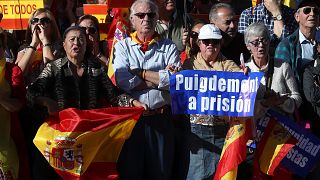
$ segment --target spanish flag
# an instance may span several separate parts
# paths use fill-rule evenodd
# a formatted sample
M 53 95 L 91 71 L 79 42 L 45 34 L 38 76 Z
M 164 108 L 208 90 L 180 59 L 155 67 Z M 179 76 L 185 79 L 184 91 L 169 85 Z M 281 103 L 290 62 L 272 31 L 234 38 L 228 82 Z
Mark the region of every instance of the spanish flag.
M 292 136 L 275 118 L 271 118 L 269 121 L 264 133 L 257 147 L 257 151 L 256 151 L 254 163 L 254 179 L 260 179 L 261 176 L 259 171 L 263 172 L 263 173 L 268 175 L 273 176 L 276 169 L 281 161 L 295 144 L 297 143 L 297 139 Z
M 125 140 L 129 138 L 132 130 L 144 109 L 133 107 L 129 108 L 123 107 L 117 107 L 113 108 L 108 108 L 89 110 L 80 110 L 72 108 L 67 109 L 60 112 L 58 117 L 49 117 L 46 122 L 41 125 L 34 139 L 34 143 L 47 161 L 63 179 L 73 180 L 86 179 L 117 179 L 118 175 L 116 169 L 116 163 Z
M 111 14 L 112 14 L 114 19 L 113 20 L 110 27 L 108 34 L 108 42 L 112 41 L 111 46 L 109 43 L 110 50 L 109 55 L 110 53 L 108 68 L 108 75 L 114 85 L 116 85 L 115 74 L 115 72 L 113 68 L 114 55 L 114 47 L 117 42 L 126 38 L 130 32 L 131 31 L 129 23 L 129 12 L 128 8 L 113 8 Z
M 237 119 L 232 119 L 225 141 L 220 160 L 213 180 L 221 180 L 219 179 L 228 180 L 235 180 L 237 176 L 237 169 L 239 164 L 246 159 L 247 148 L 246 147 L 247 142 L 252 136 L 252 119 L 240 118 L 235 118 Z

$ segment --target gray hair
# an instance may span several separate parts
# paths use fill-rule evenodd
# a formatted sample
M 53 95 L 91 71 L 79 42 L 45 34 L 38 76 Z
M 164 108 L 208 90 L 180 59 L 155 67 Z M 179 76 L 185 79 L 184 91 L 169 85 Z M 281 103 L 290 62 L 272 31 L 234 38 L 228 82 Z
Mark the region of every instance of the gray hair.
M 218 4 L 214 4 L 211 8 L 209 15 L 209 21 L 212 22 L 212 20 L 216 20 L 218 18 L 217 15 L 217 11 L 221 8 L 226 8 L 231 10 L 234 11 L 231 5 L 230 5 L 226 3 L 216 3 Z
M 261 22 L 257 22 L 250 24 L 246 29 L 244 35 L 244 40 L 246 45 L 248 45 L 250 42 L 250 37 L 256 36 L 257 37 L 262 37 L 267 40 L 270 40 L 270 34 L 268 28 Z
M 153 1 L 149 0 L 137 0 L 131 5 L 130 10 L 130 17 L 131 19 L 134 15 L 135 13 L 136 15 L 136 7 L 137 5 L 145 3 L 150 5 L 152 12 L 155 12 L 157 17 L 159 16 L 158 9 L 158 7 Z

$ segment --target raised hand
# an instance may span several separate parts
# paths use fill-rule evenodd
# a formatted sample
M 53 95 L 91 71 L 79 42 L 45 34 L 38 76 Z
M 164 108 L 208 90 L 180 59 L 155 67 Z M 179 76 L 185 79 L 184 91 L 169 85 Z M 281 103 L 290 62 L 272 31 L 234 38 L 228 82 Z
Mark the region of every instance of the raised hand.
M 277 15 L 281 14 L 281 2 L 278 0 L 264 0 L 264 4 L 268 11 L 270 11 L 273 16 L 277 16 Z

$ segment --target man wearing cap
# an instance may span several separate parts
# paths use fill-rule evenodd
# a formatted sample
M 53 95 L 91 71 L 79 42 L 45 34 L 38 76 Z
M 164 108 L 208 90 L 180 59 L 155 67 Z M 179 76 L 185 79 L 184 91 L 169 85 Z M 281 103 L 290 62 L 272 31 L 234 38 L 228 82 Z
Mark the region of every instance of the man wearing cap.
M 190 119 L 191 133 L 189 133 L 185 139 L 188 143 L 190 151 L 190 158 L 187 179 L 193 180 L 194 179 L 212 179 L 216 170 L 228 128 L 228 117 L 222 117 L 207 115 L 191 114 Z M 231 60 L 227 60 L 220 52 L 222 35 L 221 34 L 219 28 L 211 24 L 206 24 L 199 30 L 198 43 L 200 50 L 197 55 L 193 56 L 189 59 L 187 59 L 183 65 L 183 69 L 201 70 L 224 71 L 238 72 L 242 70 Z
M 249 7 L 251 8 L 246 9 L 241 13 L 238 26 L 238 32 L 244 33 L 246 29 L 251 23 L 258 22 L 263 22 L 268 28 L 271 36 L 270 51 L 273 53 L 276 47 L 281 40 L 289 35 L 294 32 L 297 27 L 297 25 L 294 19 L 294 10 L 282 4 L 283 0 L 264 0 L 263 2 L 254 7 Z
M 169 77 L 176 67 L 180 66 L 179 54 L 176 45 L 169 39 L 161 38 L 159 34 L 155 32 L 156 21 L 158 18 L 158 7 L 154 2 L 147 0 L 136 0 L 132 5 L 130 9 L 130 20 L 135 30 L 130 36 L 116 43 L 113 66 L 115 70 L 115 75 L 118 87 L 139 101 L 145 103 L 148 107 L 135 126 L 131 136 L 126 142 L 122 150 L 118 163 L 120 179 L 140 180 L 144 179 L 161 180 L 167 180 L 171 179 L 172 168 L 173 164 L 174 142 L 174 130 L 170 105 L 171 103 L 169 90 Z
M 313 109 L 311 105 L 306 99 L 303 92 L 303 84 L 302 80 L 304 71 L 306 66 L 311 63 L 317 58 L 315 36 L 316 38 L 316 29 L 319 24 L 319 0 L 302 0 L 297 9 L 295 14 L 295 18 L 299 25 L 299 28 L 291 35 L 281 41 L 278 46 L 275 53 L 275 59 L 279 59 L 288 62 L 291 66 L 298 83 L 300 94 L 302 94 L 303 101 L 301 107 L 300 105 L 299 111 L 303 120 L 308 120 L 310 121 L 315 120 L 316 115 L 314 114 Z M 311 127 L 314 128 L 320 125 L 318 121 L 313 121 Z M 313 129 L 313 131 L 318 131 L 315 129 Z
M 320 1 L 316 0 L 302 0 L 298 7 L 296 12 L 294 16 L 298 23 L 299 27 L 295 32 L 280 42 L 276 50 L 275 55 L 275 59 L 279 59 L 288 62 L 291 66 L 294 72 L 294 73 L 299 85 L 300 90 L 301 88 L 301 80 L 304 67 L 310 62 L 317 58 L 315 53 L 316 45 L 315 39 L 317 26 L 319 26 L 319 5 Z

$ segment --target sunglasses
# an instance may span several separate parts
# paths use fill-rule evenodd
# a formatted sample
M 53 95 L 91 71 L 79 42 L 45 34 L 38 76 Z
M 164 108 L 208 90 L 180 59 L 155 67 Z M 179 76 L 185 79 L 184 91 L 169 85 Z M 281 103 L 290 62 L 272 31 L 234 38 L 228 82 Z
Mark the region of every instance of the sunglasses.
M 303 13 L 306 15 L 308 15 L 312 10 L 315 15 L 319 15 L 319 8 L 313 7 L 306 7 L 302 8 Z
M 257 47 L 260 45 L 261 42 L 263 45 L 267 45 L 269 41 L 270 40 L 264 39 L 259 39 L 257 40 L 249 42 L 254 46 Z
M 133 14 L 136 16 L 140 19 L 144 19 L 146 15 L 150 18 L 151 18 L 151 19 L 156 17 L 156 13 L 150 12 L 152 13 L 139 13 Z
M 208 45 L 210 44 L 215 45 L 219 45 L 220 44 L 220 40 L 218 39 L 203 39 L 201 40 L 203 44 Z
M 48 17 L 44 17 L 42 18 L 38 19 L 40 18 L 34 18 L 31 20 L 31 24 L 34 25 L 38 23 L 42 24 L 40 25 L 45 25 L 50 23 L 51 21 Z
M 88 32 L 90 34 L 95 34 L 97 31 L 98 30 L 94 27 L 80 27 L 83 31 L 87 33 Z
M 197 39 L 199 34 L 198 32 L 192 31 L 191 32 L 190 37 L 194 39 Z

